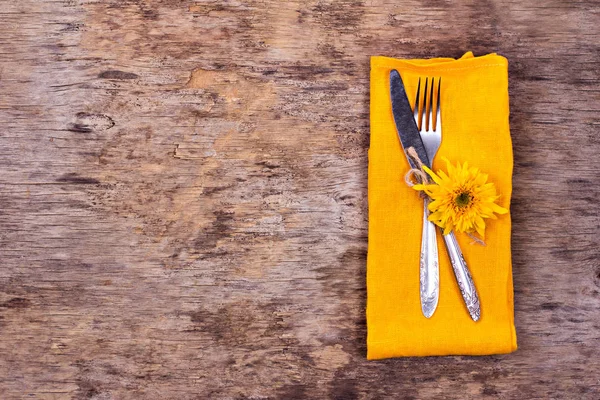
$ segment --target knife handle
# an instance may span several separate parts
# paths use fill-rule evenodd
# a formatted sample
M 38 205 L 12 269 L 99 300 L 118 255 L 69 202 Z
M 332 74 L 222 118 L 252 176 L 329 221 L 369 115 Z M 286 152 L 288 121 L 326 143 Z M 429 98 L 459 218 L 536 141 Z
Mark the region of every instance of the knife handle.
M 432 222 L 428 220 L 429 212 L 428 208 L 429 198 L 424 198 L 423 226 L 420 259 L 420 291 L 421 305 L 423 314 L 426 318 L 430 318 L 437 308 L 439 297 L 439 267 L 436 228 Z
M 480 304 L 479 297 L 467 265 L 453 231 L 447 235 L 443 235 L 444 240 L 456 279 L 462 296 L 468 311 L 471 317 L 474 321 L 478 321 L 480 318 Z

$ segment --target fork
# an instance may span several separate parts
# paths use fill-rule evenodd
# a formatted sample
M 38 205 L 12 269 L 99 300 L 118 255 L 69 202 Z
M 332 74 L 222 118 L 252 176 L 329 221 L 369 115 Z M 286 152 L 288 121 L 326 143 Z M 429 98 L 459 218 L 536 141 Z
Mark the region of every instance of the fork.
M 435 78 L 425 78 L 424 90 L 421 90 L 421 79 L 419 79 L 414 109 L 414 117 L 420 132 L 429 162 L 427 166 L 432 169 L 433 161 L 441 143 L 442 134 L 441 113 L 441 77 L 437 81 L 437 86 Z M 420 273 L 421 302 L 424 315 L 429 318 L 435 310 L 439 296 L 439 273 L 436 232 L 434 224 L 427 219 L 429 212 L 428 208 L 429 199 L 425 197 L 424 206 L 423 228 Z M 464 257 L 453 232 L 445 236 L 441 231 L 458 285 L 469 314 L 474 321 L 478 321 L 480 317 L 480 306 L 479 297 Z
M 430 198 L 424 197 L 423 226 L 421 243 L 420 266 L 419 274 L 420 280 L 420 294 L 422 313 L 426 318 L 430 318 L 437 308 L 439 297 L 439 264 L 435 224 L 428 220 L 429 212 L 428 207 Z M 421 79 L 419 79 L 415 103 L 413 112 L 428 159 L 433 160 L 441 142 L 441 124 L 434 124 L 439 120 L 440 110 L 438 101 L 435 122 L 433 118 L 433 79 L 428 91 L 429 80 L 425 79 L 424 90 L 421 86 Z M 426 165 L 431 168 L 431 161 Z M 438 83 L 438 99 L 440 85 Z

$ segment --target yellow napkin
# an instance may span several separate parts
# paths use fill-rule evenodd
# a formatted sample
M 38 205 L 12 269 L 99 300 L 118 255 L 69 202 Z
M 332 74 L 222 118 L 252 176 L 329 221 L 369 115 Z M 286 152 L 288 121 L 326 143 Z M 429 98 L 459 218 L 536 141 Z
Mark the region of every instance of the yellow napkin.
M 477 322 L 472 321 L 463 302 L 441 237 L 438 232 L 440 267 L 440 294 L 437 310 L 429 320 L 421 312 L 419 289 L 419 262 L 423 206 L 417 192 L 405 185 L 404 176 L 410 167 L 401 148 L 391 109 L 389 77 L 391 69 L 398 69 L 413 105 L 419 77 L 442 77 L 442 143 L 433 164 L 434 170 L 447 169 L 443 157 L 455 162 L 466 162 L 487 174 L 501 196 L 497 203 L 509 209 L 513 160 L 509 128 L 508 61 L 495 53 L 476 58 L 470 51 L 459 59 L 401 60 L 384 57 L 371 57 L 371 95 L 370 114 L 371 130 L 368 179 L 369 217 L 369 235 L 367 269 L 367 291 L 368 359 L 408 356 L 453 355 L 479 355 L 509 353 L 517 349 L 514 322 L 512 272 L 510 243 L 511 223 L 509 214 L 499 216 L 497 220 L 488 220 L 485 239 L 486 246 L 471 244 L 472 239 L 461 233 L 457 236 L 480 297 L 481 319 Z

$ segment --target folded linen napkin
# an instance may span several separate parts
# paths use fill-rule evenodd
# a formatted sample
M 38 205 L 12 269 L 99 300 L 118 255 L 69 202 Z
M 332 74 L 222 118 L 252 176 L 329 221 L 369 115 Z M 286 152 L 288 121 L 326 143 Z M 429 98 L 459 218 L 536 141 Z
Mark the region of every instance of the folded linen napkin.
M 410 168 L 400 144 L 391 109 L 389 78 L 391 69 L 397 69 L 403 78 L 411 105 L 414 101 L 419 77 L 442 77 L 442 142 L 433 165 L 433 170 L 446 169 L 443 156 L 455 163 L 465 161 L 489 175 L 488 181 L 494 182 L 501 197 L 497 202 L 502 207 L 509 209 L 513 161 L 509 127 L 508 62 L 504 57 L 494 54 L 478 57 L 469 52 L 459 59 L 401 60 L 379 56 L 371 58 L 371 92 L 370 115 L 371 128 L 368 181 L 369 217 L 369 235 L 367 269 L 367 349 L 367 359 L 409 356 L 454 355 L 480 355 L 509 353 L 517 349 L 513 307 L 513 291 L 510 240 L 511 227 L 510 214 L 504 214 L 486 224 L 485 246 L 471 244 L 473 240 L 464 234 L 456 234 L 478 291 L 481 304 L 481 319 L 477 322 L 472 321 L 464 304 L 441 237 L 438 236 L 440 275 L 440 295 L 437 310 L 429 320 L 421 312 L 419 289 L 419 264 L 423 206 L 417 192 L 405 185 L 404 175 Z

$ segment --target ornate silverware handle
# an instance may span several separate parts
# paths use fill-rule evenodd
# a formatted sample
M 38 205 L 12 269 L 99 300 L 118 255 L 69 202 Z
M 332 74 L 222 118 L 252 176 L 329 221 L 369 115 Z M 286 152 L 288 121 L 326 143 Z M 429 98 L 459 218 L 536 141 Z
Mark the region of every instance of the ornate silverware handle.
M 473 281 L 467 265 L 453 231 L 449 234 L 443 236 L 455 276 L 463 298 L 471 318 L 475 321 L 480 320 L 480 301 Z
M 420 262 L 420 294 L 422 310 L 424 316 L 430 318 L 437 308 L 439 297 L 439 267 L 436 228 L 434 224 L 428 220 L 429 211 L 428 210 L 429 199 L 425 198 L 424 202 L 423 223 Z

